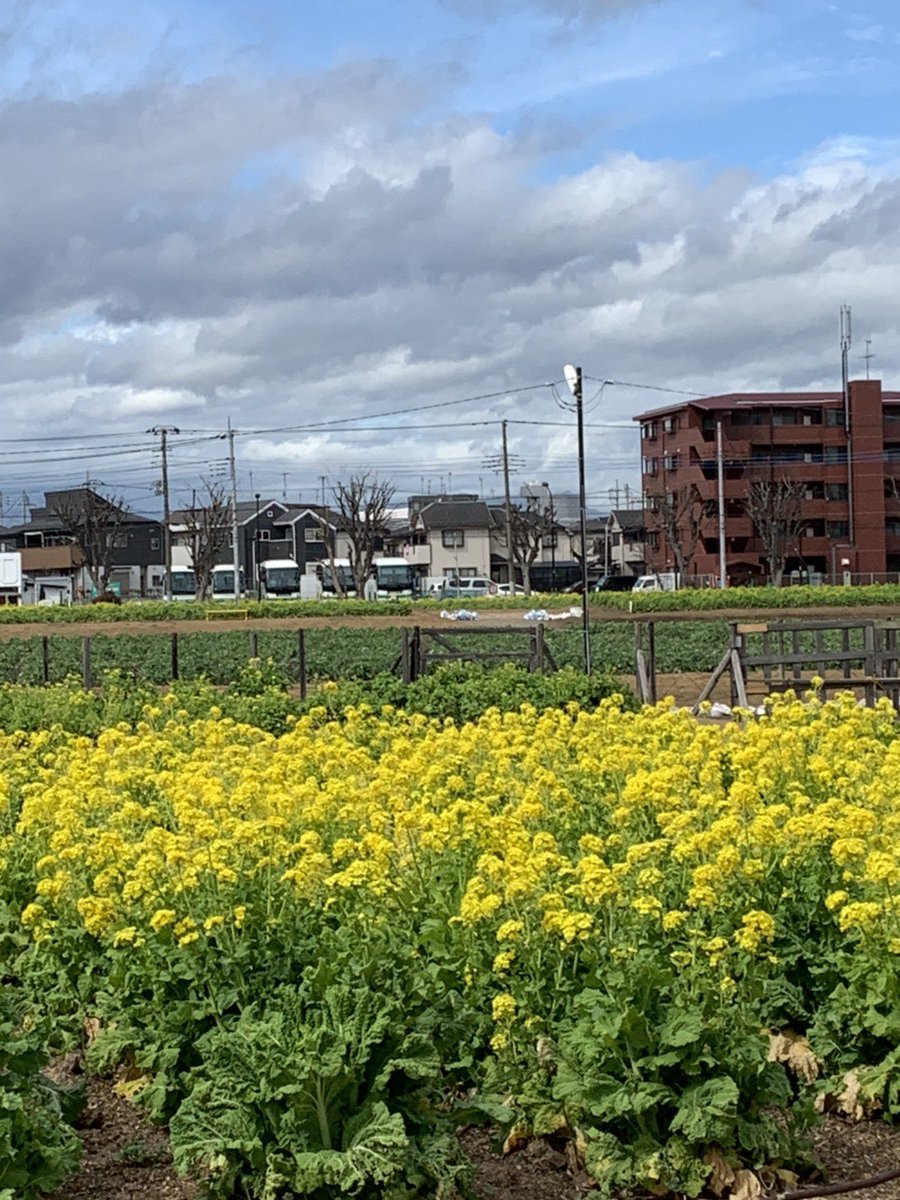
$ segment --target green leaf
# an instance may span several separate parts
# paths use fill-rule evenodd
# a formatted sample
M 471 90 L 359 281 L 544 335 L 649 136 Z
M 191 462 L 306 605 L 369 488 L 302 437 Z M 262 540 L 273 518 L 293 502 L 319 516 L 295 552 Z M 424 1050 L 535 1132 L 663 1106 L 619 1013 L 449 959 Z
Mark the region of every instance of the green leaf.
M 717 1141 L 728 1144 L 728 1131 L 736 1119 L 739 1096 L 738 1086 L 730 1076 L 724 1076 L 690 1087 L 682 1094 L 677 1111 L 670 1124 L 670 1130 L 683 1132 L 686 1138 L 694 1142 Z

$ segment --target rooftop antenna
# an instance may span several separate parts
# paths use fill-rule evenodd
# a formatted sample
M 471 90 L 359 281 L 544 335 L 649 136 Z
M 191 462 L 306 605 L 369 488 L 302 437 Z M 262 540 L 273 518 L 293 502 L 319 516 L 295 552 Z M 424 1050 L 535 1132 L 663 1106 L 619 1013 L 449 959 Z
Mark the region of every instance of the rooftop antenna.
M 870 379 L 870 360 L 876 356 L 870 349 L 871 339 L 865 339 L 866 353 L 861 358 L 866 362 L 866 380 Z

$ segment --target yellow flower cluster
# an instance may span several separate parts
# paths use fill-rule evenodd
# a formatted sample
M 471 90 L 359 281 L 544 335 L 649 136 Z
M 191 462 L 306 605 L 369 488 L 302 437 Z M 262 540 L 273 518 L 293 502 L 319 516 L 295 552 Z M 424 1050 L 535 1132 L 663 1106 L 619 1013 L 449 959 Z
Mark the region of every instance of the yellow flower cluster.
M 37 938 L 50 936 L 56 922 L 67 922 L 126 954 L 153 942 L 199 954 L 209 944 L 220 950 L 310 913 L 376 921 L 422 913 L 447 922 L 504 990 L 494 999 L 494 1019 L 510 1020 L 504 982 L 546 946 L 565 957 L 601 942 L 625 958 L 642 939 L 665 941 L 679 967 L 700 961 L 723 972 L 723 997 L 740 956 L 768 955 L 802 898 L 841 936 L 900 944 L 900 742 L 890 706 L 863 709 L 847 696 L 826 703 L 788 698 L 773 702 L 765 718 L 720 726 L 703 725 L 670 704 L 627 713 L 611 700 L 592 710 L 492 712 L 466 726 L 395 711 L 351 711 L 338 723 L 316 709 L 279 738 L 216 714 L 193 722 L 174 710 L 152 715 L 134 731 L 117 725 L 94 741 L 58 732 L 3 737 L 0 810 L 8 813 L 0 856 L 34 868 L 34 893 L 21 919 Z

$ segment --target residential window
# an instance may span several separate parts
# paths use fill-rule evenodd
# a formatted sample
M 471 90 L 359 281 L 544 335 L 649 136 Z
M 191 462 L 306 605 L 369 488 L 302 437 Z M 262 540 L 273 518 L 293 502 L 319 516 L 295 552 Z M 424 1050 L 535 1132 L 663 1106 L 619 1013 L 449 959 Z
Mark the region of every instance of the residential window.
M 643 474 L 653 476 L 657 475 L 658 471 L 658 459 L 654 457 L 649 458 L 644 458 L 642 465 Z
M 886 443 L 884 447 L 884 456 L 886 461 L 891 462 L 896 462 L 900 461 L 900 444 L 894 443 Z
M 321 526 L 316 525 L 314 526 L 308 526 L 304 527 L 304 541 L 307 543 L 320 543 L 324 541 L 324 532 Z
M 885 531 L 888 536 L 900 536 L 900 520 L 896 519 L 888 519 L 885 523 Z
M 826 446 L 824 450 L 824 460 L 826 464 L 846 464 L 847 460 L 847 450 L 846 446 Z
M 659 546 L 659 534 L 655 531 L 649 531 L 646 540 L 649 547 L 657 550 Z
M 543 549 L 555 549 L 558 545 L 558 535 L 555 533 L 542 536 L 541 544 Z
M 258 536 L 260 541 L 271 541 L 271 531 L 268 529 L 259 529 Z
M 835 407 L 824 409 L 825 425 L 831 427 L 844 427 L 845 423 L 845 414 L 843 408 Z
M 752 424 L 752 412 L 748 409 L 737 409 L 730 412 L 729 416 L 730 422 L 732 426 L 748 426 Z
M 828 537 L 832 539 L 845 538 L 849 536 L 849 521 L 830 521 L 826 523 L 826 533 Z
M 657 436 L 657 426 L 655 422 L 649 422 L 642 425 L 642 438 L 646 440 L 655 440 Z
M 848 498 L 848 485 L 844 483 L 830 483 L 825 486 L 825 498 L 829 501 L 847 502 Z
M 447 529 L 442 531 L 442 545 L 446 548 L 459 548 L 464 546 L 465 542 L 465 535 L 463 530 Z
M 160 547 L 160 538 L 155 536 L 151 536 L 150 541 L 150 550 L 158 550 Z
M 115 549 L 127 549 L 128 545 L 128 534 L 124 532 L 115 533 L 113 544 Z
M 677 416 L 673 416 L 664 418 L 662 424 L 663 432 L 667 434 L 672 434 L 678 431 L 679 425 L 679 420 Z
M 676 454 L 664 456 L 663 463 L 664 470 L 669 471 L 676 471 L 679 467 L 679 455 Z
M 772 422 L 773 426 L 794 426 L 797 422 L 797 415 L 794 410 L 787 408 L 775 408 L 773 411 Z
M 810 501 L 823 499 L 825 494 L 825 490 L 822 484 L 817 482 L 804 483 L 804 499 Z

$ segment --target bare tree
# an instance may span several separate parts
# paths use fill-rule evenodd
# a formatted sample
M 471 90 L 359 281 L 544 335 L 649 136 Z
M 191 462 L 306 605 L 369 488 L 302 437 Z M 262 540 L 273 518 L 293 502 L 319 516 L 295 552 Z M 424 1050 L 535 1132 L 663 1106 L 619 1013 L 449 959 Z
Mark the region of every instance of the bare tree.
M 802 526 L 802 506 L 805 490 L 804 483 L 783 479 L 759 480 L 751 483 L 744 506 L 763 545 L 765 558 L 768 565 L 770 583 L 774 586 L 781 586 L 787 554 L 796 542 Z
M 676 570 L 683 584 L 689 572 L 704 527 L 713 510 L 712 503 L 702 499 L 694 487 L 686 485 L 671 493 L 660 493 L 648 496 L 647 503 L 652 521 L 661 532 L 674 557 Z
M 385 535 L 390 502 L 394 493 L 393 486 L 366 473 L 350 477 L 346 483 L 338 482 L 332 490 L 339 528 L 348 537 L 350 569 L 355 583 L 357 598 L 364 595 L 366 581 L 372 573 L 377 540 Z
M 334 526 L 327 520 L 327 510 L 323 509 L 322 513 L 316 513 L 315 516 L 321 527 L 328 560 L 330 576 L 335 596 L 343 599 L 346 595 L 346 591 L 341 573 L 337 568 L 335 551 L 336 533 Z M 325 583 L 325 575 L 321 581 Z
M 199 601 L 207 597 L 211 586 L 213 569 L 218 561 L 219 553 L 228 540 L 231 527 L 231 504 L 223 485 L 203 479 L 205 494 L 198 498 L 197 491 L 193 492 L 191 505 L 182 510 L 181 516 L 186 534 L 190 541 L 193 568 L 195 575 L 196 596 Z
M 122 497 L 110 497 L 97 492 L 86 486 L 53 494 L 49 509 L 62 523 L 65 531 L 79 548 L 96 594 L 101 597 L 108 591 L 114 556 L 123 526 L 129 517 Z
M 511 567 L 518 565 L 521 571 L 523 590 L 526 596 L 531 594 L 530 571 L 546 540 L 554 535 L 554 525 L 552 510 L 548 505 L 542 512 L 531 509 L 521 509 L 512 505 L 510 512 L 510 524 L 512 540 Z

